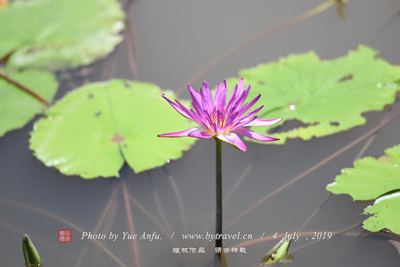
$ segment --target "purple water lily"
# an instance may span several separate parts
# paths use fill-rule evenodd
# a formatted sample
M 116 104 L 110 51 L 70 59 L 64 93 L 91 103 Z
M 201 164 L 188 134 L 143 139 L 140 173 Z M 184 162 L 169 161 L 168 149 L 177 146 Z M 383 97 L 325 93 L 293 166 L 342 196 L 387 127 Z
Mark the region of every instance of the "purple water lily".
M 200 93 L 196 91 L 188 84 L 188 89 L 193 100 L 192 104 L 194 109 L 189 110 L 176 99 L 176 104 L 163 95 L 161 96 L 166 99 L 174 109 L 178 111 L 183 116 L 199 124 L 202 127 L 195 127 L 179 132 L 160 134 L 159 137 L 182 137 L 186 136 L 205 139 L 215 137 L 234 146 L 242 151 L 246 151 L 246 147 L 236 133 L 238 133 L 250 138 L 260 141 L 266 142 L 279 140 L 279 139 L 266 136 L 260 134 L 243 127 L 250 126 L 269 126 L 278 122 L 283 118 L 267 119 L 262 119 L 254 115 L 264 107 L 262 106 L 249 113 L 245 114 L 259 99 L 261 95 L 259 95 L 249 103 L 243 104 L 249 93 L 250 89 L 250 85 L 243 91 L 244 85 L 244 81 L 242 78 L 239 83 L 234 89 L 226 106 L 227 92 L 226 79 L 220 87 L 220 83 L 218 83 L 215 94 L 214 101 L 212 96 L 211 91 L 207 83 L 204 80 L 203 89 L 200 89 Z

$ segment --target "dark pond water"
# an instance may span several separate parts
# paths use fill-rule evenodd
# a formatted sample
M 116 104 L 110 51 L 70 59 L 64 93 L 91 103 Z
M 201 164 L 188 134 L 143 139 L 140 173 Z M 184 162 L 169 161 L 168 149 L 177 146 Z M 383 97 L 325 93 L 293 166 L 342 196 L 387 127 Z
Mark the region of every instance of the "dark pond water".
M 67 177 L 37 161 L 28 149 L 28 137 L 34 123 L 32 121 L 21 130 L 10 132 L 0 139 L 0 168 L 1 172 L 0 201 L 0 253 L 3 266 L 23 266 L 21 246 L 23 233 L 29 234 L 48 267 L 93 266 L 123 266 L 100 246 L 105 247 L 126 266 L 137 266 L 138 258 L 142 266 L 210 266 L 213 255 L 213 243 L 206 240 L 182 240 L 182 233 L 204 234 L 214 232 L 214 141 L 200 140 L 180 159 L 172 162 L 163 167 L 135 175 L 126 165 L 117 178 L 86 181 L 78 177 Z M 376 126 L 388 111 L 366 113 L 367 123 L 343 133 L 310 141 L 290 140 L 283 146 L 264 146 L 247 142 L 248 152 L 241 153 L 227 145 L 223 145 L 223 186 L 225 197 L 242 175 L 244 181 L 232 192 L 224 208 L 224 232 L 250 234 L 253 240 L 270 235 L 297 231 L 327 196 L 325 188 L 344 167 L 350 167 L 367 140 L 361 142 L 328 163 L 272 197 L 238 220 L 234 221 L 242 212 L 276 189 Z M 306 11 L 323 1 L 309 0 L 190 1 L 141 0 L 136 3 L 132 17 L 138 46 L 136 66 L 139 80 L 151 82 L 176 91 L 206 64 L 230 48 L 260 32 Z M 345 10 L 346 20 L 339 19 L 334 7 L 323 13 L 262 40 L 246 48 L 216 67 L 192 85 L 198 89 L 203 79 L 213 85 L 227 77 L 235 76 L 240 69 L 271 61 L 290 54 L 315 50 L 324 60 L 344 55 L 362 43 L 381 51 L 380 57 L 394 64 L 400 64 L 400 18 L 386 24 L 400 8 L 399 1 L 351 0 Z M 312 232 L 337 232 L 361 222 L 367 217 L 360 215 L 369 202 L 352 203 L 350 196 L 336 195 L 330 197 L 318 212 L 302 231 L 311 232 L 311 236 L 304 235 L 290 245 L 297 260 L 288 266 L 400 266 L 399 253 L 387 240 L 400 238 L 381 234 L 374 234 L 363 237 L 335 237 L 297 251 L 296 249 L 311 242 Z M 382 128 L 363 155 L 381 156 L 386 148 L 399 144 L 400 118 Z M 246 247 L 246 252 L 227 255 L 228 266 L 253 266 L 277 241 L 261 243 Z M 160 235 L 161 240 L 137 240 L 136 264 L 131 241 L 121 239 L 122 232 L 130 232 L 121 184 L 125 184 L 131 198 L 132 218 L 138 238 L 144 233 Z M 117 49 L 115 56 L 116 68 L 111 77 L 131 79 L 124 42 Z M 96 243 L 81 239 L 83 231 L 94 232 L 107 206 L 107 215 L 97 231 L 106 235 L 106 240 Z M 102 60 L 94 65 L 90 81 L 101 80 L 103 67 L 113 60 Z M 72 229 L 72 243 L 58 243 L 58 229 Z M 205 253 L 173 254 L 173 248 L 205 248 Z M 62 97 L 72 86 L 65 81 L 56 98 Z M 224 240 L 225 247 L 231 247 L 247 240 Z M 110 232 L 121 234 L 115 242 L 108 240 Z M 364 230 L 359 226 L 349 231 L 358 234 Z M 182 215 L 177 195 L 181 197 L 184 215 Z M 76 78 L 73 83 L 80 84 L 84 79 Z M 184 92 L 180 97 L 187 98 L 189 93 Z M 179 194 L 173 189 L 175 183 Z

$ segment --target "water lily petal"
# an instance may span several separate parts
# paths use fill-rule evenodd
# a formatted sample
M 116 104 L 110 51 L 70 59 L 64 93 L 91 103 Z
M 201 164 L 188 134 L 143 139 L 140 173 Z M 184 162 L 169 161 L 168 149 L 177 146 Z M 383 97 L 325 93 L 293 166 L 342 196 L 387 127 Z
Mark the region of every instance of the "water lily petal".
M 204 118 L 202 118 L 192 109 L 190 109 L 191 115 L 195 120 L 198 123 L 202 126 L 205 127 L 205 125 L 203 119 Z
M 243 104 L 247 97 L 250 91 L 251 86 L 249 85 L 246 89 L 239 97 L 235 104 L 235 105 L 237 109 L 241 109 Z
M 227 111 L 229 112 L 233 112 L 237 111 L 241 108 L 241 104 L 240 103 L 242 99 L 244 96 L 242 104 L 245 100 L 245 95 L 247 98 L 246 91 L 248 95 L 249 87 L 247 91 L 247 89 L 243 93 L 244 82 L 243 77 L 239 82 L 238 86 L 237 84 L 232 94 L 230 100 L 227 107 Z
M 170 133 L 160 134 L 159 133 L 158 137 L 181 137 L 190 136 L 188 135 L 195 132 L 204 131 L 202 128 L 198 127 L 195 127 L 183 131 Z
M 187 112 L 180 107 L 179 106 L 179 105 L 175 103 L 166 97 L 165 94 L 162 94 L 162 97 L 167 100 L 170 105 L 183 116 L 188 119 L 195 121 L 192 117 L 189 111 L 185 108 L 187 111 Z
M 201 97 L 200 93 L 194 90 L 190 85 L 191 84 L 188 84 L 188 88 L 189 92 L 191 95 L 193 102 L 194 102 L 200 107 L 202 107 L 201 103 L 202 101 L 201 102 Z
M 226 81 L 225 79 L 221 87 L 220 84 L 221 83 L 218 83 L 216 93 L 214 99 L 214 105 L 216 109 L 217 110 L 221 111 L 225 109 L 227 94 L 227 90 Z
M 230 112 L 232 106 L 235 101 L 235 97 L 238 90 L 238 85 L 236 85 L 231 94 L 229 101 L 228 100 L 228 105 L 226 107 L 227 112 L 229 113 L 229 110 Z
M 227 143 L 244 152 L 248 149 L 246 147 L 245 145 L 241 139 L 240 140 L 239 136 L 234 133 L 230 132 L 231 133 L 216 135 L 217 138 Z
M 211 133 L 202 129 L 202 131 L 199 131 L 191 132 L 188 136 L 196 138 L 204 139 L 208 139 L 214 136 L 215 135 Z
M 250 138 L 260 141 L 267 142 L 271 141 L 275 141 L 279 140 L 279 139 L 266 136 L 260 134 L 256 132 L 250 130 L 246 128 L 238 128 L 233 130 L 235 132 L 243 135 Z
M 203 87 L 204 88 L 200 89 L 200 92 L 202 100 L 202 106 L 204 110 L 210 113 L 212 112 L 213 108 L 213 101 L 211 91 L 206 81 L 203 82 Z
M 253 121 L 257 119 L 259 117 L 255 116 L 253 117 L 247 118 L 243 120 L 236 122 L 235 124 L 231 126 L 230 130 L 235 130 L 233 129 L 239 128 L 251 123 Z
M 218 81 L 215 91 L 214 100 L 214 106 L 217 106 L 217 100 L 219 99 L 221 92 L 220 82 Z
M 189 116 L 189 119 L 198 123 L 201 124 L 201 120 L 202 121 L 197 114 L 194 114 L 191 112 L 182 104 L 177 100 L 175 100 L 181 110 L 188 116 Z
M 205 113 L 201 105 L 202 104 L 198 104 L 194 101 L 193 100 L 192 105 L 195 109 L 200 118 L 202 118 L 203 121 L 206 118 Z
M 249 117 L 255 114 L 263 108 L 265 106 L 262 106 L 249 113 L 240 117 L 239 119 L 240 121 Z
M 245 79 L 241 78 L 238 84 L 238 89 L 237 93 L 235 97 L 236 97 L 236 99 L 243 90 L 244 84 L 244 80 Z
M 239 112 L 239 116 L 241 116 L 246 112 L 260 99 L 261 95 L 260 93 L 256 98 L 253 99 L 250 103 L 246 104 L 241 108 Z
M 271 119 L 257 119 L 253 121 L 248 124 L 244 125 L 245 126 L 269 126 L 274 124 L 278 122 L 283 119 L 280 116 L 279 118 Z

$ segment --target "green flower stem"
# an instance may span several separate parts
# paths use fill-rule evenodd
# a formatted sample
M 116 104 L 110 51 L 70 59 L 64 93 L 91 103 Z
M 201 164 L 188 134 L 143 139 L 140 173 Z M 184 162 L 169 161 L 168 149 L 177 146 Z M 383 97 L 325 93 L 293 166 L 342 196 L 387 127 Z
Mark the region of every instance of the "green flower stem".
M 221 238 L 222 232 L 222 174 L 221 145 L 222 141 L 220 139 L 213 137 L 216 141 L 216 231 L 217 237 L 215 241 L 215 247 L 221 247 L 222 249 L 222 236 Z

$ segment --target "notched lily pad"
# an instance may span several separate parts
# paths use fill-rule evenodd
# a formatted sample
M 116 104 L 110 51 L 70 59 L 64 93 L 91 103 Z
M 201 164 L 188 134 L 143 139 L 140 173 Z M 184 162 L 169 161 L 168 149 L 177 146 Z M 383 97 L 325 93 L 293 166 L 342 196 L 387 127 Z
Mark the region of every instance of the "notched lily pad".
M 41 112 L 45 107 L 41 102 L 31 95 L 14 85 L 0 78 L 0 137 L 9 131 L 21 128 L 37 114 Z M 52 101 L 58 87 L 58 83 L 52 73 L 36 70 L 28 70 L 21 72 L 17 72 L 11 71 L 5 72 L 0 69 L 0 71 L 8 76 L 12 79 L 26 86 L 34 91 L 50 102 Z
M 400 189 L 400 146 L 396 146 L 385 151 L 386 155 L 378 159 L 371 157 L 366 157 L 356 161 L 353 168 L 349 168 L 343 169 L 341 174 L 336 177 L 335 181 L 327 186 L 327 190 L 335 194 L 350 194 L 354 200 L 373 200 L 390 191 Z
M 88 84 L 68 94 L 45 112 L 46 117 L 37 121 L 31 134 L 30 146 L 36 157 L 43 161 L 46 166 L 54 166 L 63 173 L 69 175 L 78 175 L 87 178 L 119 176 L 118 172 L 125 161 L 136 173 L 163 165 L 170 159 L 176 159 L 182 156 L 182 152 L 189 149 L 191 145 L 195 142 L 195 138 L 175 138 L 167 140 L 157 137 L 157 134 L 174 131 L 178 128 L 186 129 L 189 122 L 182 119 L 164 100 L 161 96 L 163 92 L 173 99 L 174 96 L 170 91 L 161 91 L 158 86 L 149 83 L 135 82 L 129 82 L 122 80 L 114 80 L 104 83 Z
M 27 68 L 32 67 L 50 70 L 61 70 L 89 64 L 109 54 L 122 39 L 122 35 L 117 34 L 124 28 L 123 20 L 124 14 L 117 0 L 56 0 L 21 0 L 11 2 L 8 8 L 0 10 L 0 40 L 0 58 L 4 58 L 11 53 L 7 66 L 13 68 Z
M 400 203 L 400 190 L 383 196 L 378 198 L 375 202 L 373 206 L 367 207 L 364 211 L 365 214 L 370 214 L 373 215 L 363 222 L 363 228 L 373 232 L 379 231 L 385 228 L 387 228 L 395 233 L 400 234 L 400 215 L 399 211 Z
M 261 98 L 257 104 L 265 106 L 259 113 L 263 119 L 283 117 L 278 126 L 293 120 L 299 121 L 303 126 L 281 132 L 274 133 L 273 137 L 282 139 L 272 144 L 283 144 L 287 138 L 300 138 L 308 140 L 314 137 L 320 137 L 340 132 L 364 124 L 366 120 L 361 114 L 368 111 L 381 110 L 387 105 L 394 101 L 396 92 L 400 90 L 399 84 L 396 82 L 400 80 L 400 67 L 392 65 L 381 59 L 376 58 L 378 52 L 361 45 L 357 50 L 349 52 L 347 56 L 331 60 L 322 60 L 313 52 L 297 55 L 292 55 L 275 62 L 258 65 L 257 67 L 240 71 L 239 78 L 228 79 L 228 88 L 233 88 L 240 78 L 244 78 L 246 84 L 252 84 L 249 100 L 261 94 Z M 251 129 L 265 135 L 267 129 L 260 127 L 252 127 Z
M 365 209 L 365 214 L 375 214 L 364 222 L 364 228 L 370 231 L 379 231 L 384 228 L 388 228 L 395 233 L 400 233 L 400 215 L 399 211 L 400 203 L 400 144 L 385 151 L 386 155 L 378 159 L 367 157 L 356 161 L 353 168 L 347 168 L 342 170 L 342 174 L 337 176 L 334 182 L 327 186 L 327 190 L 336 194 L 350 194 L 354 200 L 369 200 L 376 199 L 375 204 Z

